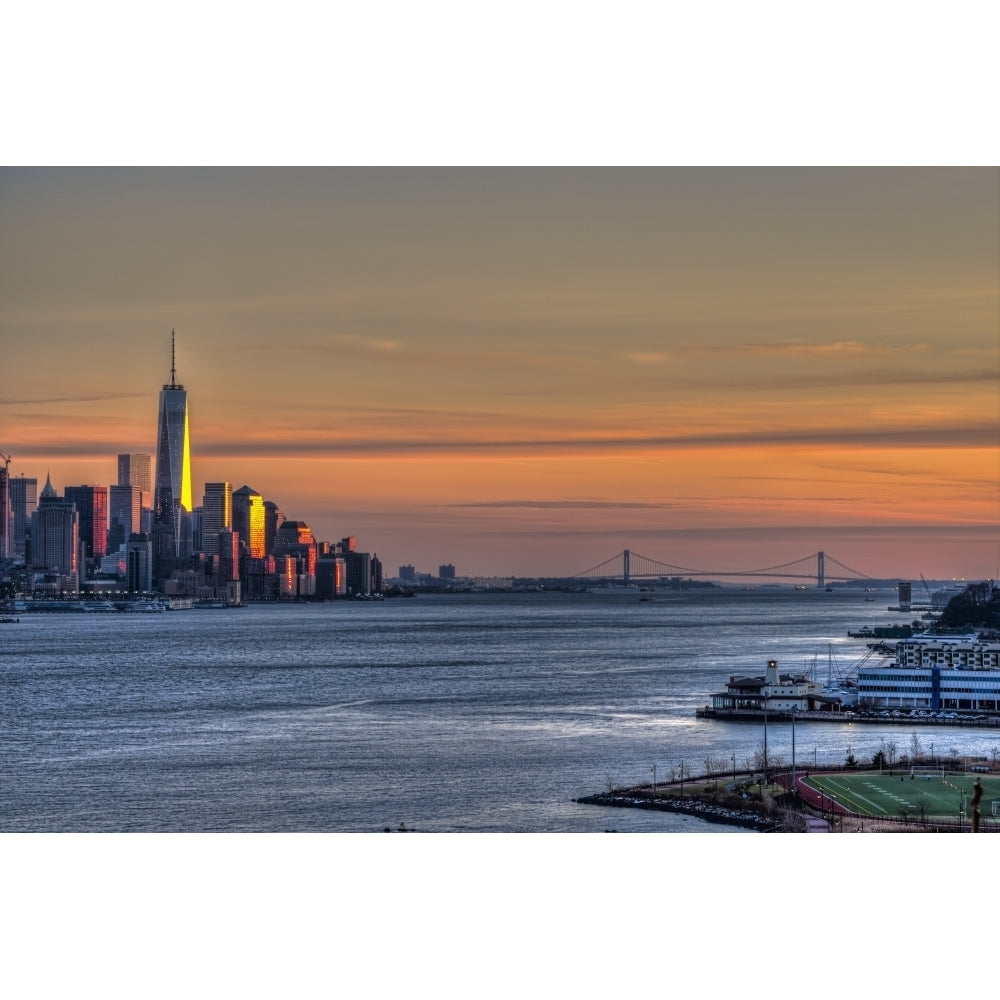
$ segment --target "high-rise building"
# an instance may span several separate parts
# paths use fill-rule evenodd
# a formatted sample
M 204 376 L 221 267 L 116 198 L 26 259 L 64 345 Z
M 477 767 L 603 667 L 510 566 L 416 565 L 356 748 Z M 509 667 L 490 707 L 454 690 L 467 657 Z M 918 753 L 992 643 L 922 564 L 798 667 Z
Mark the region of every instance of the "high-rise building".
M 104 556 L 106 552 L 108 527 L 108 488 L 104 486 L 84 486 L 67 486 L 64 491 L 65 498 L 73 502 L 76 506 L 79 522 L 79 539 L 84 547 L 84 557 L 88 559 L 98 559 Z
M 151 460 L 149 454 L 118 454 L 118 485 L 135 485 L 144 493 L 151 494 L 152 490 L 151 469 Z
M 271 555 L 274 551 L 274 545 L 278 530 L 285 520 L 283 512 L 271 501 L 265 501 L 265 525 L 264 548 L 265 555 Z
M 263 559 L 266 553 L 265 540 L 265 503 L 260 493 L 245 485 L 232 493 L 232 530 L 238 535 L 241 548 L 253 559 Z
M 14 555 L 14 515 L 9 485 L 9 457 L 0 455 L 4 462 L 0 469 L 0 559 L 12 559 Z
M 37 478 L 27 478 L 23 476 L 11 478 L 10 485 L 11 506 L 13 511 L 13 526 L 14 558 L 19 559 L 25 556 L 26 550 L 26 541 L 32 513 L 36 510 L 38 499 Z
M 67 586 L 63 589 L 78 590 L 79 580 L 78 572 L 79 524 L 76 506 L 70 499 L 59 498 L 48 477 L 37 507 L 32 516 L 31 525 L 32 551 L 32 568 L 59 576 L 65 579 Z
M 116 552 L 126 544 L 131 534 L 141 532 L 141 491 L 139 486 L 125 483 L 120 483 L 109 487 L 108 541 L 107 550 L 110 554 Z
M 126 543 L 126 586 L 128 591 L 134 593 L 149 593 L 152 589 L 152 547 L 149 537 L 142 533 L 132 533 Z
M 191 525 L 189 515 L 193 509 L 192 496 L 189 421 L 186 389 L 176 381 L 174 334 L 172 330 L 171 373 L 170 383 L 162 385 L 159 400 L 159 405 L 154 506 L 156 523 L 160 528 L 163 535 L 170 533 L 174 558 L 183 558 L 190 554 Z M 170 550 L 164 537 L 161 552 Z
M 233 494 L 231 482 L 217 482 L 215 483 L 206 483 L 201 512 L 201 551 L 210 555 L 219 555 L 219 535 L 222 530 L 232 530 Z

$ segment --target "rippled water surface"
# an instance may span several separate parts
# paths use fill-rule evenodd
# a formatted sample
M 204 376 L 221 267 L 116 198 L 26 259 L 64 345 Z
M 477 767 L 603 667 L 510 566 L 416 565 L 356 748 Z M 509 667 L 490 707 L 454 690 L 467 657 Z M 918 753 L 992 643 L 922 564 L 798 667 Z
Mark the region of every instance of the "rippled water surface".
M 761 673 L 769 657 L 786 669 L 806 669 L 817 655 L 820 679 L 826 676 L 830 643 L 842 669 L 866 652 L 864 643 L 846 638 L 849 627 L 901 620 L 885 608 L 896 596 L 889 590 L 866 602 L 862 593 L 760 588 L 663 593 L 641 602 L 637 593 L 428 596 L 405 600 L 175 612 L 159 615 L 21 615 L 19 624 L 0 626 L 2 741 L 0 831 L 375 831 L 401 824 L 423 831 L 728 831 L 687 817 L 577 805 L 572 799 L 619 784 L 649 781 L 654 764 L 662 776 L 682 761 L 696 773 L 707 756 L 735 757 L 740 766 L 763 740 L 758 726 L 696 720 L 693 713 L 734 673 Z M 798 758 L 840 762 L 849 750 L 869 754 L 887 734 L 906 749 L 910 731 L 830 724 L 796 727 Z M 920 740 L 982 754 L 998 741 L 994 732 L 921 729 Z M 771 726 L 769 748 L 790 755 L 790 728 Z

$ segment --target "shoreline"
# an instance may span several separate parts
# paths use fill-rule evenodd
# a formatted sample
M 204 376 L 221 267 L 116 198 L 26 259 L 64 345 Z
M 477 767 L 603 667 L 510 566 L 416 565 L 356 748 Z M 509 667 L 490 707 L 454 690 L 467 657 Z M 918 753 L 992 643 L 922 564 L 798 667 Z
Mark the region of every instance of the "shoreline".
M 993 730 L 1000 727 L 1000 716 L 991 716 L 980 720 L 956 718 L 928 718 L 908 715 L 888 716 L 850 712 L 814 712 L 762 711 L 750 709 L 717 710 L 706 706 L 696 710 L 695 715 L 697 719 L 762 723 L 766 722 L 811 722 L 834 723 L 921 726 L 947 726 Z

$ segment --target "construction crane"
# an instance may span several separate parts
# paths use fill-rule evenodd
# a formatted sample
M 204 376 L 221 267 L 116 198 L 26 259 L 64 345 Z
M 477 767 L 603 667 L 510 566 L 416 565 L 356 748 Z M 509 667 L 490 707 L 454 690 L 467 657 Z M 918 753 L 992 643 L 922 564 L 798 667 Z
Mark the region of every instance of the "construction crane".
M 928 598 L 929 602 L 933 603 L 933 599 L 929 585 L 922 573 L 920 573 L 921 579 Z

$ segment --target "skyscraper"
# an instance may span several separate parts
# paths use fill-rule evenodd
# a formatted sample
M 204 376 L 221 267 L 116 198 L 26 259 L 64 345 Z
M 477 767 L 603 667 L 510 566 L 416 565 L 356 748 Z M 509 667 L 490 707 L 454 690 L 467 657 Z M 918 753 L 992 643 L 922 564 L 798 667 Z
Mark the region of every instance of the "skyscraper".
M 25 556 L 26 546 L 27 530 L 30 526 L 31 516 L 36 508 L 38 500 L 37 478 L 27 478 L 22 475 L 11 479 L 10 484 L 11 505 L 13 510 L 14 526 L 14 557 L 19 558 Z
M 127 543 L 131 534 L 141 532 L 141 506 L 140 502 L 141 492 L 139 486 L 120 482 L 110 487 L 109 496 L 108 553 L 114 553 L 123 545 Z
M 142 492 L 151 494 L 152 490 L 151 481 L 150 454 L 118 454 L 118 485 L 136 485 Z
M 186 390 L 176 379 L 174 334 L 172 330 L 171 371 L 170 383 L 162 385 L 159 400 L 159 408 L 154 506 L 156 522 L 163 534 L 170 533 L 172 545 L 163 545 L 163 551 L 172 548 L 174 559 L 189 556 L 191 531 L 189 515 L 193 509 L 192 498 L 189 421 Z
M 262 495 L 246 485 L 232 493 L 232 529 L 239 537 L 239 542 L 244 551 L 253 559 L 262 559 L 267 551 L 265 544 L 265 505 Z
M 9 485 L 9 456 L 0 455 L 4 462 L 0 469 L 0 560 L 14 558 L 14 516 Z
M 48 477 L 41 495 L 38 507 L 32 515 L 32 568 L 57 575 L 63 582 L 62 588 L 77 592 L 79 587 L 78 564 L 79 521 L 75 505 L 71 500 L 58 497 Z
M 99 559 L 106 554 L 108 523 L 108 489 L 104 486 L 84 486 L 67 486 L 64 491 L 65 498 L 75 504 L 79 521 L 79 540 L 84 546 L 84 557 L 88 559 Z
M 201 520 L 202 550 L 205 554 L 220 555 L 219 540 L 220 532 L 232 529 L 233 492 L 231 483 L 227 482 L 205 483 Z

